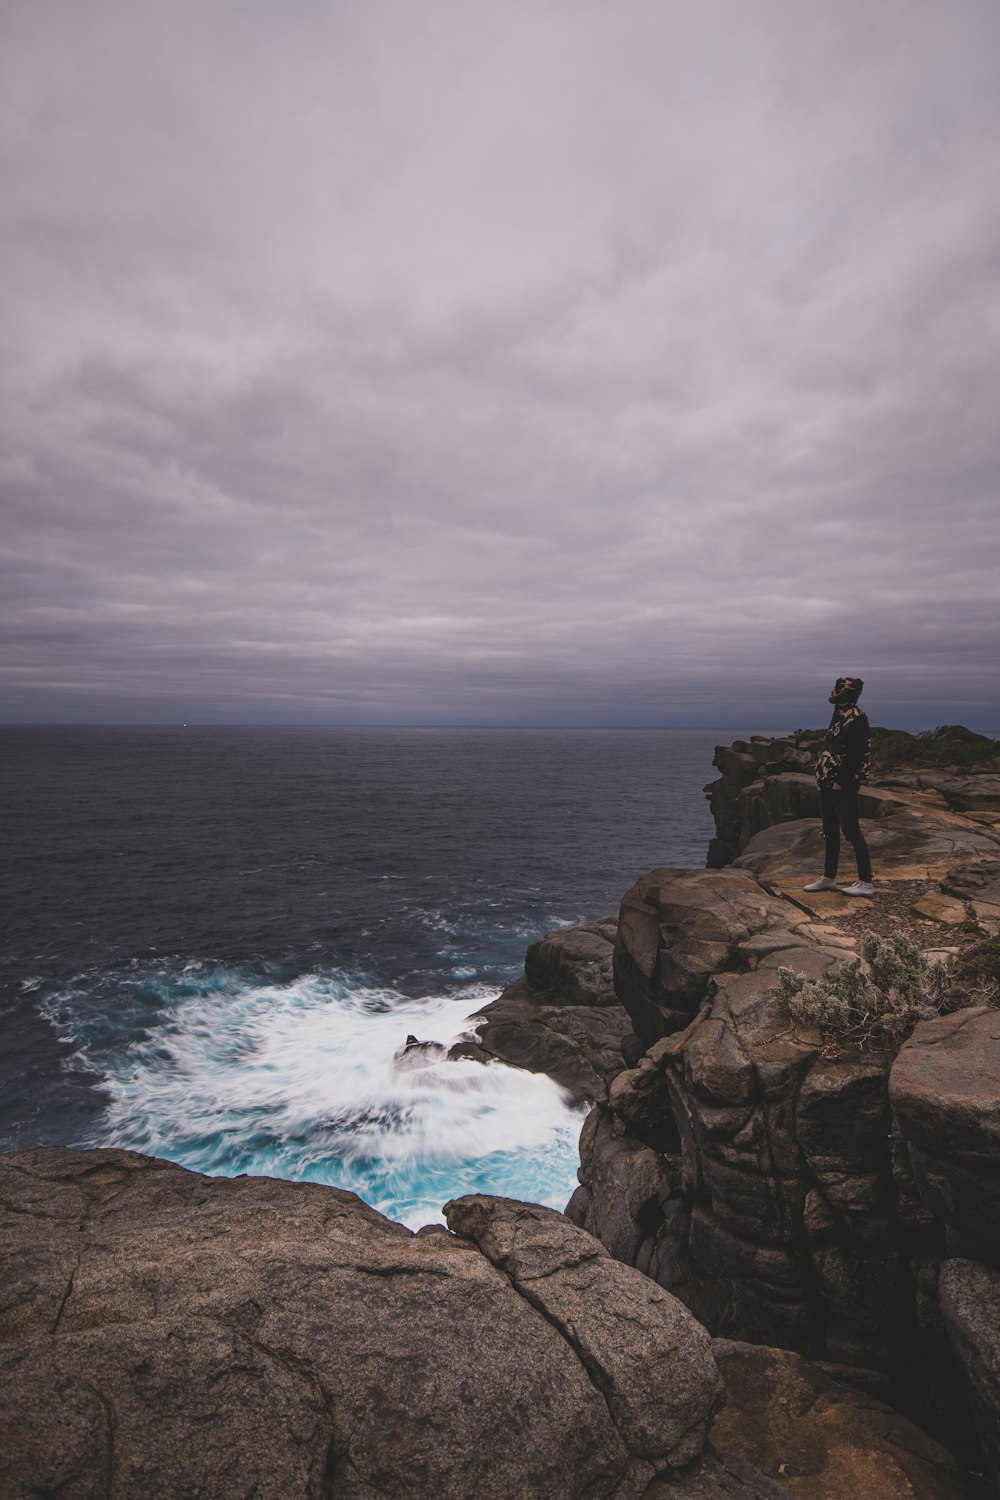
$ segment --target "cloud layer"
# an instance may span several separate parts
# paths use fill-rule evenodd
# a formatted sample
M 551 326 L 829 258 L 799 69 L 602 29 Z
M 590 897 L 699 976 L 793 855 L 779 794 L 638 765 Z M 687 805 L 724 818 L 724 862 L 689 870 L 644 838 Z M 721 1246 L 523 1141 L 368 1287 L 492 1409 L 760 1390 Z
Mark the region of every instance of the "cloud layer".
M 997 575 L 1000 546 L 1000 14 L 992 0 L 884 0 L 816 8 L 788 0 L 621 0 L 172 0 L 7 0 L 0 22 L 3 194 L 1 719 L 693 724 L 819 722 L 832 675 L 864 675 L 870 712 L 881 722 L 1000 724 Z

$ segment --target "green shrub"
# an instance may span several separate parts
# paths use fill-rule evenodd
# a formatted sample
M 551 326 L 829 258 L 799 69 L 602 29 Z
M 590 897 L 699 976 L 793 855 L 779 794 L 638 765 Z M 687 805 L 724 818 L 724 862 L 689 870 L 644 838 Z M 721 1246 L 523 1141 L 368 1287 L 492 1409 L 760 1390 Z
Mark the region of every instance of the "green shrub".
M 867 930 L 861 937 L 861 957 L 845 961 L 834 978 L 812 981 L 788 967 L 779 968 L 777 983 L 772 991 L 785 1005 L 792 1020 L 870 1046 L 894 1046 L 903 1040 L 918 1022 L 941 1012 L 948 992 L 948 973 L 941 964 L 929 962 L 909 937 L 900 932 L 887 939 Z

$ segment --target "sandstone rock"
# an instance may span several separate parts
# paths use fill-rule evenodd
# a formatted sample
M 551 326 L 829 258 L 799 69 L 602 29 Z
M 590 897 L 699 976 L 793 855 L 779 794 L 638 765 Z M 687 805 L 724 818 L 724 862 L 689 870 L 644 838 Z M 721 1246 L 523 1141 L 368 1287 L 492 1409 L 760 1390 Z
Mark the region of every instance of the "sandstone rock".
M 977 1257 L 1000 1265 L 1000 1012 L 977 1007 L 921 1023 L 901 1049 L 890 1074 L 890 1100 L 909 1149 L 917 1181 L 930 1210 L 967 1241 L 967 1248 Z
M 598 1244 L 559 1215 L 477 1200 L 465 1211 L 503 1271 L 469 1240 L 450 1234 L 414 1235 L 338 1189 L 258 1178 L 212 1179 L 131 1152 L 46 1149 L 0 1158 L 0 1251 L 4 1292 L 0 1309 L 0 1492 L 14 1500 L 35 1496 L 227 1497 L 450 1497 L 488 1496 L 621 1497 L 638 1495 L 660 1467 L 694 1459 L 720 1392 L 705 1333 L 652 1283 L 609 1259 Z
M 713 1422 L 712 1442 L 730 1455 L 741 1457 L 796 1496 L 807 1500 L 841 1500 L 853 1496 L 882 1500 L 965 1500 L 969 1493 L 961 1470 L 950 1453 L 893 1410 L 871 1396 L 833 1380 L 812 1363 L 789 1351 L 716 1339 L 712 1347 L 726 1386 L 726 1405 Z
M 616 994 L 631 1018 L 635 1031 L 648 1047 L 659 1038 L 686 1027 L 705 998 L 711 976 L 735 962 L 740 945 L 771 930 L 788 930 L 790 907 L 768 896 L 750 876 L 734 871 L 692 871 L 661 868 L 642 878 L 622 899 L 614 964 Z
M 912 907 L 914 914 L 926 920 L 937 922 L 945 926 L 959 926 L 968 920 L 969 914 L 965 903 L 945 894 L 939 890 L 932 890 L 926 892 Z
M 945 1262 L 941 1269 L 939 1287 L 941 1307 L 951 1342 L 970 1387 L 976 1420 L 993 1483 L 1000 1493 L 1000 1273 L 969 1260 L 954 1259 Z
M 710 1337 L 681 1303 L 661 1291 L 648 1278 L 612 1259 L 596 1240 L 550 1209 L 500 1199 L 469 1195 L 445 1206 L 445 1217 L 452 1231 L 473 1241 L 533 1308 L 537 1308 L 575 1350 L 595 1386 L 603 1392 L 615 1427 L 633 1454 L 662 1466 L 683 1467 L 701 1452 L 709 1422 L 721 1401 L 721 1383 L 710 1352 Z
M 945 892 L 960 900 L 974 899 L 1000 906 L 1000 858 L 983 858 L 975 861 L 958 865 L 949 871 L 940 883 Z
M 874 819 L 862 816 L 861 825 L 871 852 L 876 878 L 942 880 L 960 861 L 969 862 L 998 857 L 1000 834 L 975 824 L 957 813 L 899 802 L 893 809 Z M 800 878 L 813 876 L 822 869 L 823 847 L 820 825 L 802 821 L 773 825 L 752 837 L 732 866 L 764 879 L 769 883 L 794 890 Z M 850 849 L 845 849 L 841 858 L 851 862 Z
M 634 1069 L 621 1071 L 611 1086 L 607 1109 L 581 1137 L 581 1180 L 586 1190 L 576 1207 L 588 1229 L 679 1297 L 715 1332 L 749 1337 L 850 1363 L 887 1368 L 910 1364 L 918 1345 L 930 1359 L 938 1349 L 933 1296 L 934 1254 L 943 1252 L 943 1236 L 920 1202 L 908 1157 L 892 1134 L 887 1082 L 890 1056 L 844 1044 L 835 1056 L 824 1051 L 819 1032 L 794 1025 L 772 992 L 781 964 L 816 978 L 833 973 L 846 956 L 842 942 L 827 947 L 827 931 L 741 877 L 721 883 L 729 871 L 677 880 L 674 872 L 653 872 L 624 902 L 618 941 L 629 948 L 623 995 L 637 1024 L 641 1016 L 634 989 L 645 966 L 643 1004 L 671 1007 L 701 960 L 705 988 L 700 1010 L 683 1030 L 657 1040 Z M 664 1165 L 658 1190 L 642 1197 L 642 1220 L 623 1212 L 628 1197 L 620 1189 L 642 1161 L 642 1181 L 653 1185 L 656 1169 L 645 1148 Z M 679 951 L 688 970 L 679 982 Z M 688 912 L 701 899 L 708 910 Z

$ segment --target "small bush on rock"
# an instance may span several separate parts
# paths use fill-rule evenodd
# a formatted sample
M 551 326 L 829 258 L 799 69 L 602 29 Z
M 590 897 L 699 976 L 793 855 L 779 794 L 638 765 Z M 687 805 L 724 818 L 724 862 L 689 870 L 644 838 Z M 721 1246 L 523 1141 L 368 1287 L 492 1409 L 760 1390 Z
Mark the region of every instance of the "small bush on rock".
M 932 1017 L 944 1009 L 949 980 L 944 965 L 929 962 L 909 937 L 899 932 L 886 939 L 869 930 L 861 936 L 861 958 L 844 962 L 835 978 L 810 981 L 804 975 L 786 967 L 778 968 L 778 981 L 772 992 L 784 1003 L 793 1020 L 868 1046 L 894 1046 L 902 1041 L 919 1021 Z

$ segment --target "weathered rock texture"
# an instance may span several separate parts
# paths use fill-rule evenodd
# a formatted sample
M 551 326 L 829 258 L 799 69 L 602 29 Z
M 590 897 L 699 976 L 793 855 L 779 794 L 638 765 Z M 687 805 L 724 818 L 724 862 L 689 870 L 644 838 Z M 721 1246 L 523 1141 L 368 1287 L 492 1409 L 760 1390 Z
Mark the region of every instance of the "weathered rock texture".
M 850 940 L 817 924 L 792 904 L 767 895 L 747 872 L 658 872 L 646 877 L 623 900 L 616 968 L 620 994 L 638 1034 L 651 1044 L 639 1065 L 614 1079 L 606 1107 L 594 1112 L 582 1139 L 581 1191 L 572 1199 L 570 1214 L 631 1263 L 683 1298 L 714 1332 L 755 1338 L 823 1357 L 881 1367 L 908 1361 L 924 1333 L 937 1337 L 932 1313 L 924 1326 L 923 1289 L 943 1251 L 943 1234 L 919 1198 L 901 1142 L 893 1136 L 887 1084 L 891 1055 L 851 1049 L 829 1056 L 817 1031 L 793 1026 L 771 994 L 780 964 L 817 978 L 834 970 L 851 950 Z
M 706 1334 L 685 1309 L 558 1214 L 504 1200 L 475 1198 L 451 1204 L 450 1217 L 462 1234 L 415 1235 L 334 1188 L 261 1179 L 214 1180 L 130 1152 L 45 1149 L 0 1158 L 0 1224 L 3 1293 L 0 1314 L 0 1493 L 8 1500 L 51 1495 L 79 1497 L 352 1497 L 621 1497 L 639 1495 L 656 1474 L 696 1460 L 722 1391 Z
M 958 1500 L 971 1494 L 964 1474 L 950 1453 L 894 1410 L 871 1395 L 845 1386 L 793 1352 L 742 1343 L 716 1340 L 712 1347 L 726 1386 L 727 1402 L 712 1428 L 713 1440 L 731 1456 L 740 1456 L 801 1500 L 845 1500 L 849 1497 L 876 1497 L 880 1500 Z
M 823 732 L 806 731 L 782 740 L 759 736 L 717 748 L 714 763 L 722 775 L 706 787 L 717 833 L 709 846 L 708 866 L 721 867 L 735 860 L 759 832 L 783 822 L 819 817 L 819 803 L 813 771 Z M 992 769 L 975 774 L 955 769 L 888 769 L 860 791 L 862 820 L 891 816 L 908 807 L 951 812 L 991 829 L 1000 828 L 1000 775 L 996 774 L 994 760 Z
M 921 1023 L 899 1052 L 890 1076 L 890 1101 L 904 1136 L 920 1193 L 932 1213 L 948 1227 L 951 1251 L 1000 1267 L 1000 1011 L 977 1007 Z
M 837 924 L 860 907 L 838 893 L 805 894 L 801 887 L 822 868 L 822 845 L 810 761 L 815 735 L 775 742 L 757 739 L 716 752 L 722 779 L 710 789 L 719 830 L 710 862 L 726 868 L 652 871 L 623 897 L 614 958 L 615 989 L 645 1053 L 617 1075 L 582 1131 L 580 1185 L 566 1212 L 620 1257 L 681 1298 L 713 1333 L 788 1349 L 841 1364 L 891 1372 L 897 1393 L 919 1389 L 931 1417 L 945 1421 L 958 1382 L 937 1298 L 938 1269 L 948 1253 L 1000 1266 L 1000 1076 L 996 1060 L 997 1012 L 965 1012 L 920 1026 L 899 1057 L 844 1042 L 832 1049 L 819 1032 L 795 1025 L 771 994 L 780 965 L 819 979 L 855 953 L 857 930 Z M 864 825 L 875 858 L 876 880 L 914 883 L 918 914 L 943 936 L 971 921 L 1000 932 L 1000 816 L 992 807 L 995 777 L 898 772 L 862 794 Z
M 942 1309 L 949 1336 L 966 1377 L 988 1469 L 996 1492 L 1000 1494 L 1000 1272 L 965 1259 L 953 1259 L 943 1265 L 939 1284 Z
M 482 1008 L 474 1019 L 482 1021 L 475 1040 L 452 1047 L 451 1055 L 480 1061 L 499 1060 L 530 1071 L 545 1073 L 562 1085 L 577 1104 L 606 1098 L 608 1084 L 623 1067 L 622 1042 L 632 1026 L 614 991 L 613 958 L 618 919 L 606 918 L 578 927 L 551 932 L 528 947 L 524 977 L 509 985 L 497 999 Z

